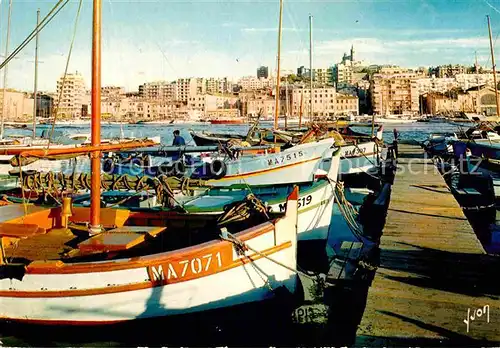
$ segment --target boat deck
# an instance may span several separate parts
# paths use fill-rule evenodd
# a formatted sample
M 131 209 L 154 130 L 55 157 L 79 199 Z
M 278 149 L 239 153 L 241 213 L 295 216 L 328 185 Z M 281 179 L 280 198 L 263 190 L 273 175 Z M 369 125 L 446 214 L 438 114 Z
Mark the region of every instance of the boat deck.
M 500 340 L 500 287 L 494 284 L 498 278 L 499 258 L 486 255 L 464 214 L 430 159 L 425 157 L 419 146 L 400 145 L 397 173 L 395 179 L 386 223 L 380 246 L 380 264 L 368 293 L 365 311 L 357 332 L 356 346 L 435 345 L 459 344 L 465 346 Z M 475 320 L 469 319 L 469 326 L 465 321 L 469 313 Z

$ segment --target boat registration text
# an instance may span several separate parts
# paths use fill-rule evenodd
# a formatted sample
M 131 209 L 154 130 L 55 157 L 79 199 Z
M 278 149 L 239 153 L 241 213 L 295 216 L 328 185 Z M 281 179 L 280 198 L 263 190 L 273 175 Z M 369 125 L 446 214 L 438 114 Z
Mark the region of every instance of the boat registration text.
M 304 155 L 303 151 L 296 151 L 296 152 L 285 154 L 271 158 L 266 161 L 269 166 L 278 165 L 298 159 L 304 156 Z
M 220 251 L 216 253 L 212 253 L 198 257 L 172 262 L 167 262 L 163 264 L 148 266 L 147 270 L 150 280 L 156 282 L 167 282 L 170 280 L 181 280 L 184 278 L 190 278 L 207 273 L 211 273 L 215 270 L 222 267 L 222 259 Z

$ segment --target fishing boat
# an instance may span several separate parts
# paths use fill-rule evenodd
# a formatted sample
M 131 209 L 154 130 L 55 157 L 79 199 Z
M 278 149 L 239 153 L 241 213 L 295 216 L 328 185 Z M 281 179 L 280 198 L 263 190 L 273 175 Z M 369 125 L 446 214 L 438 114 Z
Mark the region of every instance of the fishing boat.
M 224 160 L 216 159 L 201 166 L 195 169 L 190 177 L 196 179 L 206 179 L 211 185 L 218 186 L 229 186 L 235 184 L 257 185 L 274 184 L 291 184 L 312 181 L 316 172 L 321 169 L 326 163 L 330 163 L 334 152 L 334 141 L 331 137 L 316 142 L 312 142 L 295 146 L 278 153 L 273 153 L 265 155 L 245 156 L 235 159 L 230 159 Z
M 198 132 L 194 131 L 190 131 L 190 135 L 197 146 L 207 146 L 221 144 L 226 144 L 233 139 L 239 140 L 244 142 L 247 136 L 237 134 L 233 134 L 229 135 L 225 133 L 211 133 L 204 131 Z
M 144 318 L 182 314 L 263 300 L 274 296 L 267 280 L 273 278 L 271 288 L 283 286 L 292 293 L 296 288 L 296 273 L 288 268 L 296 268 L 296 235 L 298 192 L 296 188 L 288 198 L 285 217 L 257 223 L 248 219 L 220 228 L 211 215 L 199 216 L 195 221 L 190 217 L 154 211 L 134 213 L 126 210 L 106 209 L 101 210 L 102 223 L 108 231 L 81 239 L 70 228 L 88 220 L 89 208 L 66 207 L 49 209 L 30 206 L 26 215 L 21 204 L 0 207 L 2 252 L 0 286 L 0 317 L 9 320 L 56 325 L 101 324 Z M 188 227 L 190 222 L 200 227 Z M 247 244 L 251 250 L 242 251 Z M 69 225 L 60 222 L 68 221 Z
M 242 119 L 236 118 L 226 119 L 220 118 L 222 119 L 212 119 L 208 122 L 210 122 L 210 124 L 219 125 L 223 125 L 227 124 L 231 125 L 242 124 L 247 123 Z

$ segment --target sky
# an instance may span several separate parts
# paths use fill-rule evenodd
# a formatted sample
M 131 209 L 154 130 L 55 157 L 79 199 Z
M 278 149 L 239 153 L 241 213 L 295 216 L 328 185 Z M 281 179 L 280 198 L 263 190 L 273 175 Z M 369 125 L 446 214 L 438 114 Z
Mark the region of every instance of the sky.
M 102 85 L 124 86 L 128 91 L 137 90 L 139 84 L 147 81 L 166 80 L 195 76 L 236 78 L 256 74 L 257 66 L 266 65 L 272 72 L 276 70 L 279 0 L 134 0 L 102 0 L 103 27 L 102 32 Z M 313 66 L 320 68 L 330 67 L 341 60 L 343 54 L 354 45 L 356 59 L 369 64 L 393 64 L 407 67 L 430 66 L 454 63 L 473 65 L 476 51 L 479 64 L 491 67 L 486 15 L 490 15 L 495 44 L 500 32 L 500 0 L 314 0 L 284 0 L 281 57 L 282 70 L 295 71 L 300 65 L 309 66 L 309 14 L 313 15 Z M 71 0 L 61 12 L 40 32 L 39 57 L 39 90 L 55 91 L 57 79 L 64 73 L 79 1 Z M 35 26 L 37 7 L 43 18 L 55 4 L 56 0 L 12 0 L 11 33 L 9 47 L 10 52 L 22 42 Z M 68 72 L 80 72 L 90 88 L 92 0 L 83 0 L 74 45 Z M 7 87 L 29 91 L 33 90 L 35 45 L 33 40 L 8 66 Z M 4 59 L 9 0 L 0 0 L 0 60 Z

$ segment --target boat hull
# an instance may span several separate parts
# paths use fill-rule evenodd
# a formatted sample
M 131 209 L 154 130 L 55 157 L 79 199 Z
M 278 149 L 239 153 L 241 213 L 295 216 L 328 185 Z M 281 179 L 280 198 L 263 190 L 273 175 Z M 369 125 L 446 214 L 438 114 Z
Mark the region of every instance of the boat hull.
M 259 185 L 286 184 L 290 184 L 313 181 L 316 170 L 320 169 L 323 160 L 331 160 L 333 141 L 331 138 L 316 142 L 295 146 L 280 153 L 264 155 L 243 157 L 238 160 L 226 162 L 227 168 L 226 174 L 223 178 L 215 180 L 208 180 L 207 183 L 213 186 L 228 186 L 236 184 Z
M 371 172 L 376 170 L 378 166 L 380 153 L 380 147 L 375 142 L 371 141 L 369 142 L 361 143 L 357 145 L 350 145 L 342 146 L 340 155 L 341 157 L 339 174 L 341 175 L 357 174 L 365 172 Z
M 253 264 L 247 264 L 205 277 L 184 282 L 115 293 L 93 294 L 78 296 L 36 297 L 0 297 L 1 304 L 0 318 L 56 325 L 62 324 L 75 325 L 99 325 L 144 318 L 161 317 L 184 314 L 231 306 L 273 298 L 273 292 L 262 279 L 264 274 L 273 275 L 273 279 L 269 285 L 273 288 L 284 285 L 290 292 L 295 292 L 296 274 L 262 257 Z M 84 274 L 71 277 L 58 275 L 26 275 L 21 282 L 4 279 L 0 281 L 2 289 L 14 287 L 18 290 L 23 289 L 35 291 L 40 289 L 40 284 L 52 291 L 59 289 L 63 292 L 71 287 L 87 287 L 91 280 L 83 280 L 89 276 Z M 123 284 L 125 280 L 132 287 L 150 277 L 145 267 L 137 270 L 100 273 L 91 277 L 94 286 L 111 289 L 113 283 Z M 273 259 L 288 265 L 295 257 L 295 251 L 292 247 L 272 254 Z M 6 283 L 14 282 L 10 286 Z

